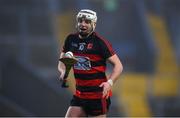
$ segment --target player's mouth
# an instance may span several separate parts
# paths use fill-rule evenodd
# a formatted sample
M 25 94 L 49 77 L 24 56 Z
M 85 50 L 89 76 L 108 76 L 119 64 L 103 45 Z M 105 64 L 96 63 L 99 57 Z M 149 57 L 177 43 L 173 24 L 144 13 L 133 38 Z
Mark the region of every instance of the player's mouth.
M 81 26 L 80 31 L 84 32 L 88 30 L 86 29 L 88 28 L 82 27 Z

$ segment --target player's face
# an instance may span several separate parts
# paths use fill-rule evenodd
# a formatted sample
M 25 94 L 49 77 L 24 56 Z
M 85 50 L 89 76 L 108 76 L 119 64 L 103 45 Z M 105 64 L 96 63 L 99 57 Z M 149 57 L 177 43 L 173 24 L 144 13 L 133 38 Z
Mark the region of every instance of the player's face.
M 87 36 L 91 31 L 92 33 L 92 28 L 93 30 L 92 26 L 91 22 L 92 24 L 91 20 L 90 20 L 83 18 L 79 18 L 78 21 L 78 26 L 77 24 L 78 28 L 79 33 L 83 36 Z

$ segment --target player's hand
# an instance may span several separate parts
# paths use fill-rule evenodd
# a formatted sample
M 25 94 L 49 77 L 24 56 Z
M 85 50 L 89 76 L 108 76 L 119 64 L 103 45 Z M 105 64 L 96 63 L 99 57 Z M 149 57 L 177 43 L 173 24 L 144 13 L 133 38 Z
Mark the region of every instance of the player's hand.
M 105 98 L 108 98 L 110 93 L 111 87 L 111 86 L 108 82 L 105 82 L 101 83 L 102 84 L 98 87 L 103 87 L 103 96 L 101 97 Z
M 60 79 L 61 82 L 64 78 L 65 74 L 65 70 L 63 69 L 59 69 L 60 75 L 59 79 Z

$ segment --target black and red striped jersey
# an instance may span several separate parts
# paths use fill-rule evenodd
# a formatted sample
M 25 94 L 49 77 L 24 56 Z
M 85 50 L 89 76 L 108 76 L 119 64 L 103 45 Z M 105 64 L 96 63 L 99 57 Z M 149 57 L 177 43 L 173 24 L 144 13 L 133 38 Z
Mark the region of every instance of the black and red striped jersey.
M 109 42 L 103 38 L 96 34 L 98 33 L 93 32 L 88 38 L 82 39 L 79 38 L 78 33 L 74 34 L 71 34 L 66 38 L 65 43 L 63 47 L 63 52 L 71 51 L 78 60 L 78 62 L 73 66 L 74 75 L 76 83 L 76 91 L 75 96 L 86 99 L 97 99 L 102 97 L 102 90 L 104 89 L 98 86 L 103 82 L 107 81 L 106 74 L 105 75 L 106 67 L 106 61 L 107 59 L 115 54 L 115 52 Z

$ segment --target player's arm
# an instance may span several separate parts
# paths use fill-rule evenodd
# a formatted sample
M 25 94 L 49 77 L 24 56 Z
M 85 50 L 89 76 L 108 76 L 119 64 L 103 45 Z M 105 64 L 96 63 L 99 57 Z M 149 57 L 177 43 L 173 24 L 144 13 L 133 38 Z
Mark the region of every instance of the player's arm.
M 113 65 L 113 69 L 111 74 L 109 75 L 108 80 L 108 81 L 111 85 L 112 87 L 112 85 L 118 78 L 118 77 L 122 71 L 123 69 L 122 63 L 121 62 L 119 58 L 112 47 L 111 43 L 107 40 L 103 40 L 105 41 L 100 42 L 101 48 L 102 46 L 101 52 L 102 56 L 109 62 Z
M 123 69 L 122 63 L 121 62 L 118 56 L 116 54 L 108 58 L 108 61 L 113 65 L 113 69 L 112 72 L 108 78 L 108 81 L 111 86 L 113 85 L 113 82 L 114 84 L 116 80 L 117 80 Z
M 109 94 L 109 92 L 111 89 L 116 80 L 120 77 L 119 76 L 121 73 L 123 69 L 122 63 L 121 62 L 119 58 L 115 53 L 114 55 L 108 58 L 108 61 L 113 65 L 113 69 L 112 72 L 108 78 L 108 79 L 107 81 L 102 83 L 100 86 L 101 87 L 103 87 L 103 96 L 101 97 L 105 98 L 104 97 L 108 98 Z
M 61 52 L 59 58 L 59 59 L 63 57 L 65 52 L 67 52 L 69 49 L 69 43 L 70 45 L 69 40 L 69 36 L 67 36 L 64 43 L 62 50 L 61 48 Z M 60 79 L 63 80 L 65 73 L 65 66 L 60 60 L 58 63 L 58 70 L 60 74 Z
M 62 80 L 63 80 L 65 73 L 65 66 L 60 60 L 58 63 L 58 70 L 60 74 L 60 77 L 58 77 Z M 59 59 L 63 57 L 64 53 L 65 52 L 61 52 Z
M 101 53 L 102 51 L 102 56 L 107 60 L 113 65 L 113 69 L 112 72 L 108 78 L 108 80 L 107 81 L 102 83 L 100 86 L 101 87 L 103 87 L 103 97 L 108 97 L 108 94 L 112 87 L 114 83 L 118 78 L 123 69 L 122 63 L 121 62 L 119 58 L 116 54 L 112 47 L 112 46 L 106 39 L 105 41 L 100 43 L 102 48 Z
M 60 60 L 58 63 L 58 68 L 59 72 L 63 67 L 64 69 L 64 66 L 62 62 Z M 61 52 L 59 58 L 60 59 L 63 57 L 64 53 L 65 52 Z

